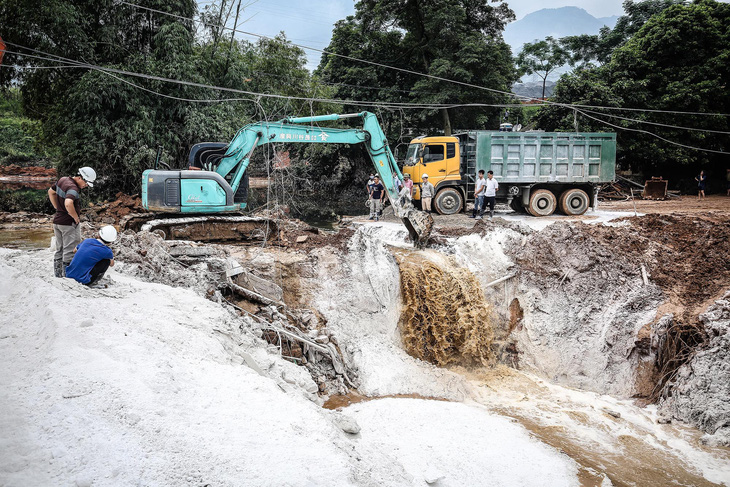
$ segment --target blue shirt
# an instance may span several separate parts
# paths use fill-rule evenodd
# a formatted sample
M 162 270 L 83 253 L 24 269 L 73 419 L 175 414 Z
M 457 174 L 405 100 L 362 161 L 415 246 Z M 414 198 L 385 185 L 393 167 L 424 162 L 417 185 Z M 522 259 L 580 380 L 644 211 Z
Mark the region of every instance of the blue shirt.
M 77 250 L 70 264 L 67 268 L 65 274 L 67 278 L 72 278 L 83 284 L 88 284 L 91 280 L 90 272 L 96 264 L 102 260 L 106 259 L 113 260 L 113 252 L 109 247 L 97 239 L 85 239 L 77 246 Z

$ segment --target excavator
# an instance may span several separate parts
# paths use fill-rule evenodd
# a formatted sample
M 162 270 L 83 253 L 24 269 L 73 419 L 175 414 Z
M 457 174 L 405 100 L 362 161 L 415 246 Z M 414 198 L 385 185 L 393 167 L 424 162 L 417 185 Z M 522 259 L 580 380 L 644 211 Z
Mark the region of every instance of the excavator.
M 248 177 L 247 171 L 253 152 L 257 147 L 274 143 L 364 144 L 383 185 L 396 216 L 403 221 L 415 246 L 422 247 L 428 240 L 433 224 L 431 215 L 414 208 L 408 190 L 399 190 L 393 174 L 402 180 L 402 175 L 375 115 L 369 111 L 351 114 L 335 114 L 306 117 L 289 117 L 277 122 L 257 122 L 245 126 L 238 131 L 230 143 L 202 143 L 192 146 L 188 160 L 189 170 L 151 169 L 144 171 L 142 181 L 142 205 L 149 212 L 157 212 L 161 216 L 175 216 L 175 218 L 159 218 L 145 222 L 141 230 L 162 232 L 166 238 L 196 238 L 196 236 L 214 234 L 244 237 L 248 234 L 264 232 L 271 235 L 271 221 L 239 215 L 247 206 Z M 358 117 L 362 120 L 362 128 L 331 128 L 318 126 L 319 122 L 329 122 Z

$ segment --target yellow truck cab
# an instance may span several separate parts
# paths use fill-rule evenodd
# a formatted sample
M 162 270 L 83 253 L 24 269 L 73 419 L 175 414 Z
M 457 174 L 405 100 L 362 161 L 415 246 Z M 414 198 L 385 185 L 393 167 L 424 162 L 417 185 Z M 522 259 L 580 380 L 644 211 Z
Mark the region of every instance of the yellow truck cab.
M 422 176 L 427 173 L 429 181 L 434 187 L 437 192 L 433 202 L 434 208 L 443 214 L 454 214 L 463 210 L 464 200 L 461 188 L 462 184 L 462 176 L 460 170 L 460 150 L 458 138 L 449 136 L 436 136 L 434 137 L 422 137 L 413 139 L 410 143 L 403 169 L 404 174 L 409 174 L 414 183 L 413 199 L 420 201 L 420 187 L 422 183 Z

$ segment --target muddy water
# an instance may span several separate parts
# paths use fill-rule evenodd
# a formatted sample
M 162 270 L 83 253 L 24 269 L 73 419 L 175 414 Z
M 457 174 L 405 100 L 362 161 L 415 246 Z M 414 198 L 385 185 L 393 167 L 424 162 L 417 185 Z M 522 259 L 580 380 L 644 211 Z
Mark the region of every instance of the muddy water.
M 730 485 L 730 448 L 712 448 L 701 445 L 699 439 L 702 433 L 697 430 L 680 426 L 657 424 L 651 409 L 643 409 L 608 397 L 551 385 L 543 381 L 509 369 L 499 368 L 488 372 L 457 371 L 472 381 L 477 401 L 499 414 L 513 418 L 542 441 L 565 453 L 581 466 L 580 485 L 599 486 L 605 474 L 615 486 L 707 486 Z
M 365 396 L 352 391 L 345 395 L 333 395 L 321 406 L 326 409 L 333 410 L 340 408 L 344 408 L 354 404 L 387 398 L 410 399 L 417 399 L 441 401 L 449 401 L 446 399 L 433 397 L 429 397 L 417 394 L 397 394 L 381 396 Z
M 50 247 L 50 241 L 53 236 L 53 232 L 48 228 L 34 228 L 30 229 L 26 228 L 14 229 L 0 228 L 0 247 L 19 249 L 44 249 Z
M 398 325 L 405 350 L 412 356 L 437 365 L 461 364 L 468 365 L 488 365 L 494 362 L 491 346 L 493 338 L 493 311 L 483 298 L 484 294 L 478 281 L 468 269 L 457 265 L 449 258 L 436 252 L 415 252 L 391 248 L 400 269 L 400 281 L 403 311 Z

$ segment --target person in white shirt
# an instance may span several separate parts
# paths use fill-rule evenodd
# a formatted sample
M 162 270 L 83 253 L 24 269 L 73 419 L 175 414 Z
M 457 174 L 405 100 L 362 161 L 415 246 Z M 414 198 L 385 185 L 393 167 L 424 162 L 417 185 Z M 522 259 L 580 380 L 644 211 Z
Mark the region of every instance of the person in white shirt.
M 493 178 L 493 171 L 487 171 L 487 178 L 485 188 L 485 198 L 486 202 L 489 206 L 490 218 L 493 217 L 496 198 L 496 192 L 498 191 L 499 187 L 497 180 Z
M 478 179 L 476 182 L 475 191 L 474 195 L 475 199 L 474 207 L 472 216 L 470 218 L 482 219 L 484 211 L 485 195 L 486 180 L 484 177 L 485 170 L 479 170 L 478 175 Z M 478 218 L 476 217 L 478 212 Z
M 429 213 L 433 213 L 431 207 L 432 200 L 435 194 L 435 189 L 433 185 L 428 182 L 428 175 L 423 173 L 422 177 L 421 192 L 421 196 L 422 210 Z

